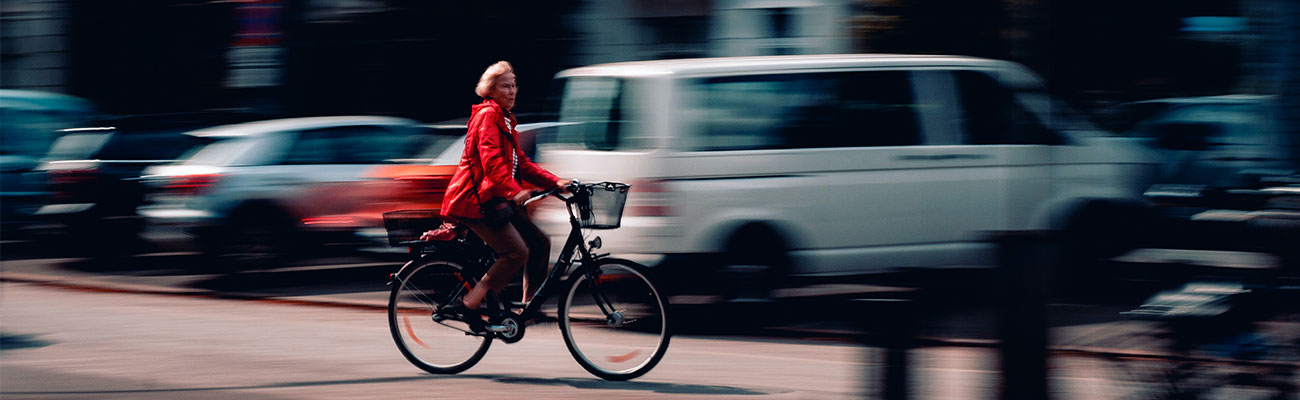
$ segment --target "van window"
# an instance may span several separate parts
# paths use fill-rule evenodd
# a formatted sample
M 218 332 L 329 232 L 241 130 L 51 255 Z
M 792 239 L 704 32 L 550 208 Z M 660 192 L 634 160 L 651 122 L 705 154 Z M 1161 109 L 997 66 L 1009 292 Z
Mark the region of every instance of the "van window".
M 1061 144 L 1065 141 L 1056 133 L 1042 124 L 1035 115 L 1016 102 L 1012 91 L 987 74 L 975 71 L 957 71 L 956 76 L 960 92 L 962 120 L 964 124 L 964 143 L 984 145 L 1003 144 Z
M 714 78 L 698 80 L 688 88 L 695 134 L 689 147 L 702 151 L 915 145 L 919 143 L 916 108 L 906 71 L 865 71 L 858 72 L 808 73 Z
M 645 138 L 635 137 L 629 115 L 628 94 L 634 85 L 625 80 L 612 78 L 594 78 L 580 77 L 570 79 L 565 86 L 560 113 L 560 121 L 574 124 L 562 126 L 554 137 L 555 143 L 593 150 L 635 149 L 645 147 Z

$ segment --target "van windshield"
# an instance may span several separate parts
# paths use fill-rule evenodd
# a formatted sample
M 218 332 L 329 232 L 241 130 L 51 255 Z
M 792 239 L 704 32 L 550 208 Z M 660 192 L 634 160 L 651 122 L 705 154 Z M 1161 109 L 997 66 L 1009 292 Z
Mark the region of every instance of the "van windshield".
M 600 77 L 580 77 L 569 79 L 564 86 L 560 112 L 560 121 L 568 124 L 562 125 L 550 143 L 558 147 L 607 151 L 643 148 L 648 144 L 646 138 L 637 136 L 632 119 L 629 94 L 635 85 L 624 79 Z

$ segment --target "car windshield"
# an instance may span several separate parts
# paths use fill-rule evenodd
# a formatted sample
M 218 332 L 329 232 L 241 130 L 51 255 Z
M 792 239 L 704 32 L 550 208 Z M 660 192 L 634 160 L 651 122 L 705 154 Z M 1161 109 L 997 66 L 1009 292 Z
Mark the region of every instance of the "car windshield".
M 114 134 L 105 132 L 103 133 L 74 133 L 64 135 L 55 140 L 49 151 L 45 157 L 45 161 L 70 160 L 82 160 L 91 158 L 110 138 Z
M 449 141 L 443 146 L 441 151 L 437 155 L 431 162 L 432 165 L 454 165 L 458 164 L 464 151 L 465 142 L 466 136 L 462 135 Z
M 421 144 L 422 150 L 413 158 L 423 161 L 434 160 L 440 158 L 449 147 L 463 148 L 463 144 L 465 133 L 467 129 L 463 124 L 458 126 L 454 126 L 431 128 L 427 128 L 428 134 L 422 135 L 423 144 Z
M 184 157 L 183 165 L 232 165 L 239 161 L 240 157 L 256 145 L 256 141 L 251 139 L 237 138 L 239 139 L 226 139 L 211 143 L 198 149 L 187 157 Z

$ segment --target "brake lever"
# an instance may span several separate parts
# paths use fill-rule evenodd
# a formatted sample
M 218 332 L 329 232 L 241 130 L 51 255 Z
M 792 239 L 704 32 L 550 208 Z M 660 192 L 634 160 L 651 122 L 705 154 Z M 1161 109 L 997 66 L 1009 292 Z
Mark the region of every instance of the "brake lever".
M 556 189 L 546 190 L 535 191 L 531 193 L 533 196 L 523 202 L 522 206 L 525 207 L 534 202 L 542 199 L 556 193 Z

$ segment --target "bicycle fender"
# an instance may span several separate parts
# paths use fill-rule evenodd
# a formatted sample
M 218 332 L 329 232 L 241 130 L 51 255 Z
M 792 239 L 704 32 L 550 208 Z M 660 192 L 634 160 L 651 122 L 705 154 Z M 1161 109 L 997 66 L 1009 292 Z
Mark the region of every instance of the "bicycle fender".
M 389 274 L 388 280 L 387 284 L 392 284 L 398 277 L 403 276 L 405 272 L 414 265 L 424 263 L 431 260 L 443 260 L 456 263 L 468 268 L 469 267 L 463 260 L 447 257 L 445 255 L 433 254 L 422 254 L 419 257 L 409 261 L 402 265 L 396 272 Z

